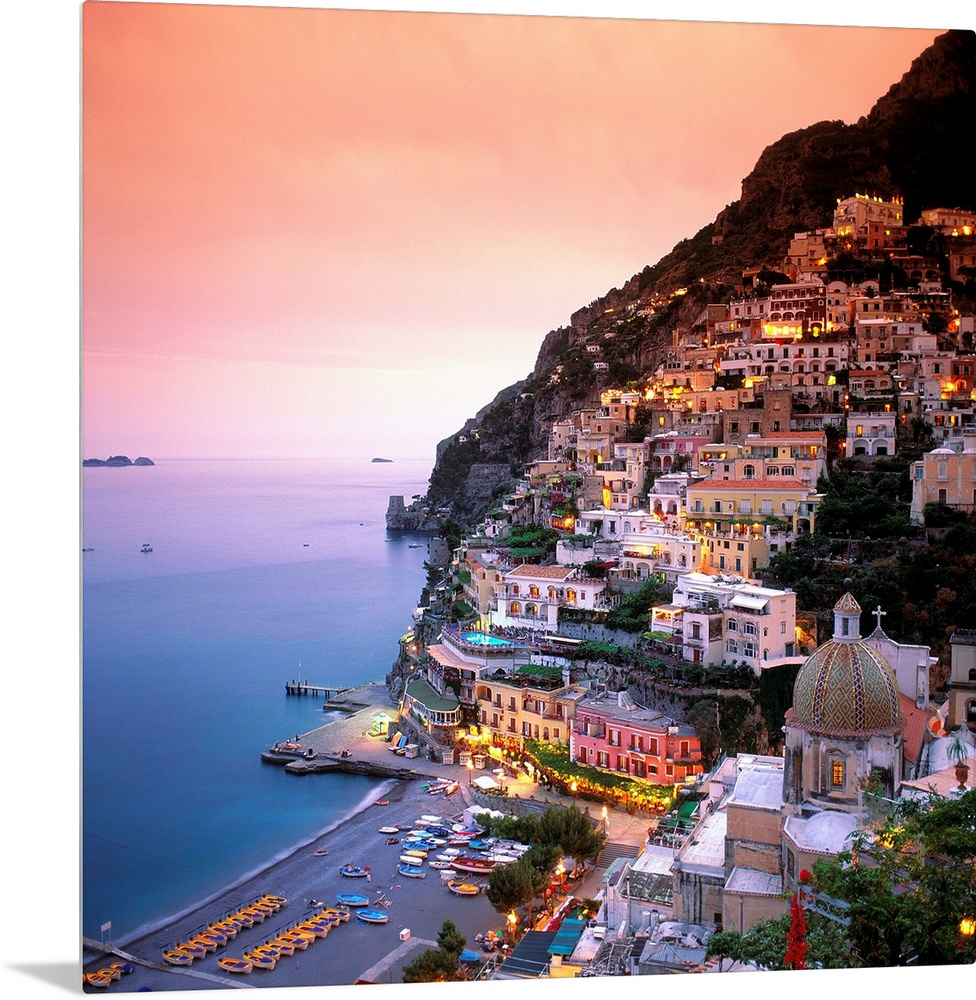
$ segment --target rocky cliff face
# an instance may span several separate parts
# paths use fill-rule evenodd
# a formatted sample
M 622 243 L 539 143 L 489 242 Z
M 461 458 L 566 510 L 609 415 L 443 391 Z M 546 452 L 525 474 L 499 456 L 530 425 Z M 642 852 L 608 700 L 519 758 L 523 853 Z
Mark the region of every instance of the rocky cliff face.
M 837 198 L 860 192 L 905 198 L 905 219 L 916 219 L 923 207 L 973 207 L 973 174 L 967 144 L 976 115 L 976 32 L 951 30 L 937 39 L 859 122 L 824 121 L 787 135 L 762 151 L 752 172 L 743 180 L 741 198 L 720 211 L 713 223 L 676 245 L 668 255 L 572 314 L 569 325 L 549 332 L 544 338 L 533 370 L 525 381 L 506 388 L 457 434 L 440 443 L 427 501 L 433 506 L 446 505 L 462 520 L 478 514 L 476 491 L 467 490 L 468 472 L 475 465 L 508 466 L 514 477 L 524 462 L 543 457 L 551 420 L 598 400 L 601 385 L 619 385 L 655 367 L 670 348 L 674 331 L 689 324 L 704 304 L 729 291 L 747 267 L 764 263 L 776 266 L 794 233 L 830 225 Z M 651 316 L 627 308 L 685 286 L 689 294 Z M 595 372 L 582 344 L 600 338 L 603 359 L 611 363 L 606 376 Z M 559 364 L 565 369 L 556 382 L 552 375 Z

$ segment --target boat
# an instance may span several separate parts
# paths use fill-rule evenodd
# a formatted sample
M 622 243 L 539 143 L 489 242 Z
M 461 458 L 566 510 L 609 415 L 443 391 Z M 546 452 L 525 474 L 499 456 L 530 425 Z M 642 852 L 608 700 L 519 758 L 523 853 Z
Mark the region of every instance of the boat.
M 465 855 L 460 855 L 453 860 L 452 865 L 457 871 L 481 874 L 488 874 L 496 867 L 496 861 L 485 858 L 478 858 Z
M 403 853 L 399 858 L 400 863 L 411 867 L 418 866 L 423 863 L 423 859 L 411 856 Z
M 283 955 L 287 957 L 294 955 L 297 946 L 291 941 L 285 939 L 281 934 L 267 941 L 268 946 L 277 949 Z
M 454 881 L 449 881 L 447 885 L 449 889 L 453 894 L 461 896 L 471 896 L 478 895 L 481 891 L 480 887 L 474 883 Z
M 217 960 L 217 965 L 225 971 L 233 973 L 251 973 L 254 964 L 249 960 L 242 957 L 223 957 Z
M 356 916 L 358 921 L 363 923 L 378 924 L 384 924 L 388 922 L 389 916 L 386 912 L 378 910 L 367 909 L 357 911 Z
M 152 553 L 153 549 L 150 543 L 147 542 L 142 545 L 140 552 L 145 553 Z
M 398 827 L 394 825 L 388 825 L 386 826 L 381 826 L 378 830 L 379 833 L 384 834 L 396 834 L 400 832 Z
M 405 847 L 403 852 L 406 856 L 415 858 L 420 860 L 424 860 L 428 857 L 428 852 L 426 849 L 414 848 L 407 848 Z
M 172 949 L 167 949 L 163 950 L 162 955 L 163 960 L 169 964 L 179 966 L 189 966 L 194 960 L 193 956 L 189 954 L 181 948 L 176 948 Z
M 368 877 L 371 869 L 367 866 L 358 866 L 347 864 L 340 867 L 339 871 L 340 875 L 347 877 L 355 878 Z
M 444 860 L 437 860 L 429 862 L 430 868 L 437 870 L 449 870 L 453 871 L 453 867 L 450 861 Z
M 400 843 L 400 839 L 394 836 L 392 837 L 388 837 L 386 841 L 387 845 L 395 845 Z
M 182 952 L 192 959 L 201 958 L 205 957 L 209 950 L 200 944 L 189 941 L 184 941 L 174 946 L 173 950 Z
M 313 856 L 325 856 L 329 854 L 329 851 L 326 849 L 321 849 L 313 852 Z
M 265 894 L 261 897 L 260 902 L 269 903 L 279 908 L 287 904 L 287 900 L 284 896 L 269 894 Z
M 81 550 L 84 552 L 90 552 L 94 550 L 94 546 L 86 546 Z
M 386 806 L 390 805 L 389 800 L 384 799 L 376 800 L 375 805 L 380 806 Z
M 415 878 L 424 878 L 426 873 L 423 869 L 415 865 L 401 864 L 397 866 L 397 872 L 404 877 Z
M 329 908 L 324 911 L 324 913 L 329 916 L 333 916 L 338 920 L 342 922 L 348 922 L 350 918 L 351 913 L 348 908 Z
M 344 906 L 353 907 L 360 907 L 368 905 L 369 901 L 369 897 L 365 895 L 346 893 L 337 893 L 336 898 L 337 902 Z
M 275 968 L 277 961 L 277 957 L 255 950 L 244 953 L 242 957 L 251 963 L 252 968 L 270 970 Z

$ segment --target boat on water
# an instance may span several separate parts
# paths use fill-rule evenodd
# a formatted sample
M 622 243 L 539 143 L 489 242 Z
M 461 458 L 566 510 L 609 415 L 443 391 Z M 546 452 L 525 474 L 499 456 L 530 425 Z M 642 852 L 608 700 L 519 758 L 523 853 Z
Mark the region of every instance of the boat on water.
M 397 872 L 404 877 L 413 878 L 424 878 L 426 873 L 423 869 L 415 865 L 401 864 L 397 866 Z
M 147 542 L 143 544 L 140 550 L 141 553 L 152 553 L 153 549 L 151 544 Z
M 363 923 L 376 924 L 384 924 L 388 922 L 389 916 L 386 912 L 378 910 L 366 909 L 357 911 L 356 916 L 357 920 Z
M 454 881 L 449 881 L 447 885 L 449 889 L 453 894 L 461 896 L 473 896 L 478 895 L 481 891 L 480 887 L 474 883 Z
M 340 867 L 339 872 L 342 876 L 353 878 L 360 878 L 369 876 L 371 869 L 367 866 L 359 866 L 348 864 Z
M 481 874 L 489 874 L 496 866 L 496 861 L 490 859 L 460 855 L 452 861 L 452 865 L 457 871 Z
M 353 907 L 360 907 L 368 905 L 369 901 L 369 897 L 365 895 L 348 893 L 337 893 L 336 898 L 337 902 L 344 906 Z
M 253 968 L 253 963 L 249 960 L 242 957 L 223 957 L 217 960 L 217 964 L 222 970 L 233 973 L 250 973 Z

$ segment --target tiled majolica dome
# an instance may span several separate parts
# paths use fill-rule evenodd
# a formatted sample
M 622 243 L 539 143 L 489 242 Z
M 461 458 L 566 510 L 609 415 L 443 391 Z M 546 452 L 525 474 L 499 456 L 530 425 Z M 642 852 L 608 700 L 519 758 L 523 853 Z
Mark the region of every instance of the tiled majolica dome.
M 803 664 L 795 682 L 792 718 L 796 722 L 818 729 L 852 731 L 882 729 L 900 723 L 900 701 L 897 680 L 889 663 L 877 650 L 861 641 L 859 630 L 860 606 L 850 593 L 846 593 L 835 606 L 835 633 L 833 639 L 820 646 Z

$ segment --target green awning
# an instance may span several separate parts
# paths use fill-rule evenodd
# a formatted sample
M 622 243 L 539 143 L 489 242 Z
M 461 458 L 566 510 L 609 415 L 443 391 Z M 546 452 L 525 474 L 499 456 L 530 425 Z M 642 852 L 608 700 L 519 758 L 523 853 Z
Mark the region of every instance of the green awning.
M 459 708 L 459 702 L 456 697 L 444 697 L 425 680 L 421 679 L 414 681 L 407 686 L 406 693 L 410 698 L 424 706 L 429 712 L 452 712 Z

